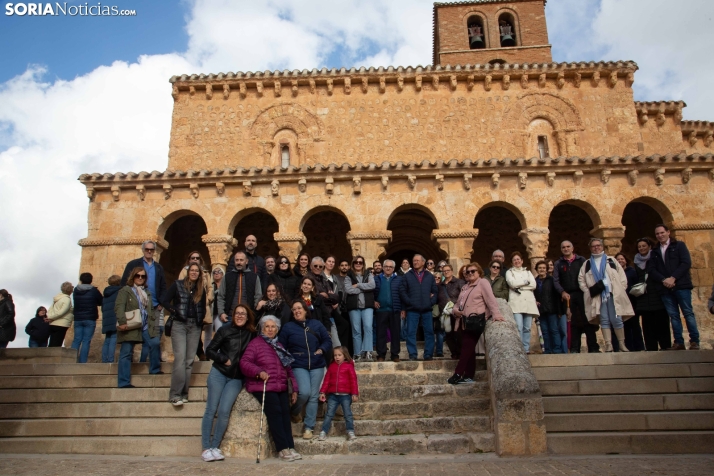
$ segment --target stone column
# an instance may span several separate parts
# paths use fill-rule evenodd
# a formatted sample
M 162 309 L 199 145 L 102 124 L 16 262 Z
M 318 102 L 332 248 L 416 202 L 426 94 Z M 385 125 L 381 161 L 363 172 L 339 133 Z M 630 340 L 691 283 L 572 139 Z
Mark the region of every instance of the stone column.
M 350 232 L 347 233 L 346 237 L 350 244 L 353 257 L 359 255 L 363 256 L 368 264 L 376 260 L 381 259 L 386 255 L 386 248 L 392 237 L 392 231 L 372 232 Z
M 238 244 L 236 239 L 229 235 L 211 235 L 207 234 L 202 236 L 202 240 L 208 248 L 211 266 L 211 270 L 215 267 L 220 267 L 225 273 L 227 265 L 233 250 Z
M 527 251 L 531 264 L 531 270 L 534 270 L 536 263 L 546 257 L 549 244 L 549 229 L 533 227 L 534 228 L 528 228 L 519 232 L 519 235 L 522 239 Z
M 282 233 L 276 232 L 273 236 L 278 245 L 279 249 L 281 255 L 287 257 L 292 264 L 296 263 L 298 255 L 303 247 L 306 243 L 306 237 L 302 232 L 290 233 Z
M 590 234 L 594 237 L 602 239 L 605 253 L 609 256 L 613 256 L 622 250 L 622 240 L 625 235 L 625 227 L 620 225 L 618 226 L 611 226 L 601 225 L 590 231 Z
M 479 229 L 459 229 L 451 230 L 448 229 L 444 230 L 432 230 L 431 238 L 436 240 L 442 250 L 447 254 L 448 259 L 456 275 L 463 264 L 471 263 L 471 256 L 473 252 L 473 243 L 479 232 Z

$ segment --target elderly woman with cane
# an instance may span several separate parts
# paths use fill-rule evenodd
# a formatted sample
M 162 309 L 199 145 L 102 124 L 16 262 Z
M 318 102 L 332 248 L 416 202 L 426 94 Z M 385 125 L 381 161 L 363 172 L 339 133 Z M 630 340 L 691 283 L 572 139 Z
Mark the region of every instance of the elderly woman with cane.
M 254 395 L 256 399 L 262 403 L 264 412 L 280 459 L 290 462 L 302 458 L 300 454 L 295 451 L 290 418 L 290 404 L 296 402 L 298 393 L 298 384 L 293 374 L 291 366 L 294 360 L 291 354 L 278 341 L 277 336 L 281 326 L 280 319 L 270 314 L 262 317 L 259 323 L 259 337 L 253 339 L 247 347 L 240 362 L 240 367 L 245 379 L 246 390 Z

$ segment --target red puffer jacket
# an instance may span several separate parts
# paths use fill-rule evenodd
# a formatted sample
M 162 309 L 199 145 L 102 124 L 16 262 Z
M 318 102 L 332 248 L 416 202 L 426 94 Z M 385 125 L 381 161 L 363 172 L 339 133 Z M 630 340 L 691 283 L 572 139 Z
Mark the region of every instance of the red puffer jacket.
M 275 350 L 259 335 L 249 343 L 240 360 L 240 367 L 242 372 L 245 377 L 245 387 L 247 392 L 262 392 L 263 388 L 263 381 L 256 377 L 263 371 L 267 372 L 269 376 L 266 387 L 266 391 L 275 392 L 284 392 L 288 390 L 288 378 L 292 381 L 293 392 L 298 392 L 298 386 L 291 367 L 283 367 Z
M 359 395 L 357 376 L 352 362 L 344 362 L 340 364 L 333 362 L 328 369 L 319 393 L 329 394 L 334 393 L 341 393 L 353 395 Z

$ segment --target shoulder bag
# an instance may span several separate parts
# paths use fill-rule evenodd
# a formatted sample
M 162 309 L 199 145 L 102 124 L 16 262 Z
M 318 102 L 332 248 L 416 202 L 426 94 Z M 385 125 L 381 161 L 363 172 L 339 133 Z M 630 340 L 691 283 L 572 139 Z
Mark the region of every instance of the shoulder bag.
M 649 275 L 645 274 L 644 281 L 640 283 L 636 284 L 632 286 L 629 292 L 629 294 L 635 297 L 637 297 L 641 296 L 646 293 L 647 287 L 647 280 L 648 276 Z
M 484 331 L 486 324 L 486 313 L 477 314 L 473 313 L 465 317 L 464 324 L 464 329 L 467 331 L 479 333 Z
M 134 310 L 125 312 L 126 322 L 127 328 L 128 330 L 139 329 L 143 327 L 143 322 L 141 316 L 141 311 L 138 309 Z

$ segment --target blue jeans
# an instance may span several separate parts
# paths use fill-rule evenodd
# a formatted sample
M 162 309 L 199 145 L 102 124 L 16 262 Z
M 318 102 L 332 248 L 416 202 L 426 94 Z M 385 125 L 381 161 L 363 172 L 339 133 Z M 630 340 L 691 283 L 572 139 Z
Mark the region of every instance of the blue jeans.
M 567 315 L 565 314 L 560 316 L 558 320 L 558 326 L 561 342 L 561 353 L 566 354 L 569 352 L 568 345 L 568 339 L 567 326 L 568 328 Z
M 438 354 L 443 354 L 443 348 L 445 335 L 445 331 L 443 329 L 435 332 L 435 353 Z
M 407 335 L 407 331 L 406 318 L 402 319 L 401 318 L 400 329 L 400 341 L 406 341 Z
M 418 355 L 416 344 L 416 336 L 418 327 L 421 324 L 424 334 L 424 352 L 423 356 L 425 359 L 433 357 L 434 347 L 435 341 L 434 336 L 432 310 L 420 313 L 413 311 L 407 311 L 406 315 L 407 327 L 407 334 L 406 345 L 410 359 L 416 359 Z
M 517 325 L 519 333 L 521 337 L 525 352 L 529 352 L 530 346 L 530 338 L 531 328 L 533 316 L 529 314 L 518 313 L 514 313 L 514 319 Z
M 115 353 L 117 338 L 117 331 L 107 331 L 103 345 L 102 350 L 102 363 L 114 363 L 114 358 Z
M 74 321 L 74 329 L 75 335 L 72 343 L 71 348 L 79 350 L 78 357 L 78 363 L 87 363 L 90 345 L 96 326 L 96 321 L 90 320 Z
M 684 345 L 683 332 L 683 328 L 679 311 L 680 307 L 684 317 L 689 335 L 690 343 L 694 343 L 699 344 L 700 339 L 697 325 L 691 302 L 691 290 L 677 290 L 661 295 L 662 301 L 670 318 L 675 343 Z
M 559 318 L 555 313 L 550 315 L 540 316 L 540 324 L 543 335 L 544 343 L 544 354 L 557 354 L 562 353 L 562 345 L 559 324 Z
M 120 352 L 118 366 L 118 387 L 121 388 L 131 384 L 131 365 L 135 342 L 122 342 L 120 348 Z
M 298 385 L 298 397 L 296 403 L 292 406 L 291 411 L 292 415 L 299 415 L 303 406 L 307 407 L 304 421 L 304 425 L 306 429 L 314 430 L 317 414 L 319 391 L 325 371 L 325 368 L 314 369 L 310 370 L 298 368 L 293 368 L 293 372 Z
M 327 394 L 327 408 L 323 422 L 322 431 L 328 434 L 331 428 L 332 419 L 333 419 L 339 406 L 343 407 L 342 408 L 347 430 L 349 432 L 354 432 L 354 419 L 351 409 L 352 395 L 345 395 Z
M 149 353 L 150 347 L 148 340 L 148 332 L 145 336 L 142 344 L 142 348 L 140 356 L 140 362 L 146 362 Z M 159 342 L 159 362 L 160 360 L 160 340 L 163 335 L 164 331 L 164 327 L 162 325 L 159 329 L 159 335 L 157 338 Z
M 373 309 L 368 308 L 366 309 L 358 309 L 349 311 L 349 315 L 352 329 L 354 354 L 357 355 L 361 352 L 371 352 L 373 349 Z
M 202 449 L 219 448 L 228 424 L 231 411 L 234 404 L 242 388 L 242 380 L 230 378 L 224 375 L 214 367 L 212 367 L 207 380 L 207 386 L 208 392 L 205 412 L 202 421 Z M 211 431 L 216 413 L 217 416 L 212 439 L 211 436 Z
M 48 342 L 47 341 L 43 342 L 34 341 L 31 337 L 28 342 L 28 347 L 31 348 L 44 348 L 48 346 Z

